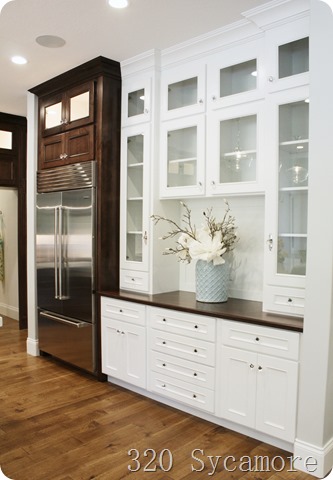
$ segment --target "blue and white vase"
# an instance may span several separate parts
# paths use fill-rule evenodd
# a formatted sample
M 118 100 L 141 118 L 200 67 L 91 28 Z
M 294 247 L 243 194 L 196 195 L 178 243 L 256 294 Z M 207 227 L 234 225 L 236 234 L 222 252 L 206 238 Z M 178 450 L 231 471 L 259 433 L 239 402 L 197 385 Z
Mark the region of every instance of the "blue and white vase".
M 200 302 L 213 303 L 220 303 L 228 301 L 229 277 L 229 266 L 227 262 L 220 265 L 214 265 L 213 262 L 208 262 L 201 260 L 197 260 L 196 265 L 196 300 Z

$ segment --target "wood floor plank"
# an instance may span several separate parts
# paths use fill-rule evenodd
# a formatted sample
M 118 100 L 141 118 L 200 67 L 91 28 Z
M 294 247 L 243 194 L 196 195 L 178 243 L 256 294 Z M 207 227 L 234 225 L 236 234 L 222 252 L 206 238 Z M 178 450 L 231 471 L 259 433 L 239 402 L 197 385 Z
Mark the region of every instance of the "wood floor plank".
M 184 480 L 215 478 L 233 480 L 314 480 L 312 476 L 299 472 L 280 471 L 254 472 L 239 471 L 240 457 L 245 456 L 266 455 L 271 458 L 280 456 L 286 460 L 289 453 L 164 405 L 114 385 L 99 382 L 90 376 L 71 369 L 47 357 L 33 357 L 26 354 L 26 332 L 19 331 L 17 322 L 4 317 L 4 325 L 0 329 L 0 465 L 4 473 L 13 480 Z M 214 475 L 208 475 L 212 468 L 207 455 L 213 458 L 235 455 L 236 472 L 229 472 L 218 463 Z M 163 448 L 166 452 L 162 458 L 167 466 L 167 449 L 172 453 L 173 466 L 169 471 L 163 471 L 158 460 Z M 130 449 L 136 449 L 140 454 L 140 470 L 132 471 L 136 464 L 133 454 L 129 456 Z M 155 471 L 146 470 L 153 449 L 157 452 L 157 460 L 150 465 Z

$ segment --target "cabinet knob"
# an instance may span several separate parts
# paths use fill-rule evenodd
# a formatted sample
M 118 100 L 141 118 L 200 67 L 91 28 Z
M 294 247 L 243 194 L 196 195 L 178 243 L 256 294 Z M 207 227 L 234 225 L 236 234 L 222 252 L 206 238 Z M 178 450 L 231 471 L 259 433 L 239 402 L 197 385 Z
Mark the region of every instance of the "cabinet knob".
M 164 363 L 161 365 L 164 367 L 166 367 L 166 364 Z
M 199 99 L 198 103 L 201 104 L 203 104 L 203 99 Z
M 162 318 L 164 319 L 161 321 L 166 322 L 166 318 Z
M 263 367 L 262 366 L 258 366 L 258 370 L 261 371 L 263 370 Z
M 272 251 L 273 247 L 273 238 L 272 234 L 269 234 L 268 238 L 266 242 L 268 246 L 269 251 Z
M 194 353 L 197 353 L 199 351 L 196 349 L 194 349 Z
M 215 181 L 212 180 L 211 182 L 211 186 L 215 187 Z
M 166 345 L 166 341 L 162 341 L 162 344 L 165 345 Z
M 121 309 L 118 310 L 120 311 L 118 312 L 123 313 L 123 310 Z
M 149 113 L 149 109 L 145 108 L 144 111 L 145 114 L 148 114 Z
M 193 394 L 193 398 L 197 398 L 197 395 L 195 394 Z
M 250 366 L 251 370 L 252 369 L 254 368 L 254 364 L 251 363 Z
M 212 101 L 216 101 L 216 97 L 217 99 L 216 95 L 212 95 L 211 99 L 212 97 Z
M 261 338 L 257 337 L 255 339 L 258 343 L 260 339 Z
M 69 123 L 67 119 L 65 118 L 61 120 L 60 123 L 60 124 L 67 125 Z
M 268 80 L 271 84 L 274 80 L 274 77 L 273 76 L 269 76 L 268 79 Z
M 142 237 L 145 243 L 147 243 L 148 238 L 147 233 L 147 231 L 145 231 L 143 237 Z
M 200 180 L 198 183 L 199 187 L 202 187 L 202 182 Z
M 292 303 L 293 302 L 292 298 L 288 298 L 288 303 Z
M 194 328 L 197 329 L 199 328 L 198 325 L 195 325 Z
M 195 371 L 193 375 L 195 378 L 197 375 L 197 373 Z

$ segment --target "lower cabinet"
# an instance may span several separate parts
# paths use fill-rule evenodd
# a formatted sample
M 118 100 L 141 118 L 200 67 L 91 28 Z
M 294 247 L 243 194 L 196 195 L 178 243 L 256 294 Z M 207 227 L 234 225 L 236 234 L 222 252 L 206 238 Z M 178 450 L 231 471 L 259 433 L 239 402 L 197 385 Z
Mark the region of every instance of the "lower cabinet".
M 131 304 L 127 309 L 127 302 L 113 302 L 106 299 L 102 299 L 101 312 L 102 310 L 102 372 L 110 376 L 124 381 L 128 383 L 139 387 L 146 388 L 146 335 L 145 318 L 140 313 L 144 312 L 145 307 L 139 306 L 141 309 L 136 316 L 135 304 Z
M 225 419 L 287 442 L 294 443 L 297 405 L 298 366 L 300 334 L 292 331 L 194 314 L 102 297 L 101 307 L 102 317 L 102 371 L 110 377 L 124 381 L 129 386 L 136 386 L 158 395 L 161 402 L 165 399 L 173 400 L 180 409 L 182 404 L 194 408 L 200 417 L 200 411 L 210 414 L 210 420 Z
M 218 336 L 219 340 L 216 391 L 216 415 L 286 441 L 293 442 L 295 438 L 298 374 L 298 348 L 299 334 L 275 329 L 226 321 L 222 321 L 219 327 Z

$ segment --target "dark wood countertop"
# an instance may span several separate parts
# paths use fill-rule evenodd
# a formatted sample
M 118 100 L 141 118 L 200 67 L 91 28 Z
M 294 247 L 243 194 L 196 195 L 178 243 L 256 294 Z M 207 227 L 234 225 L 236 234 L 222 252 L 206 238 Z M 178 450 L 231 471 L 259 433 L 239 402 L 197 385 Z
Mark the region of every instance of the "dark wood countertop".
M 191 313 L 233 320 L 271 327 L 303 332 L 303 318 L 275 314 L 263 312 L 261 302 L 230 298 L 224 303 L 207 303 L 197 302 L 194 293 L 182 291 L 176 291 L 151 295 L 136 293 L 132 293 L 128 291 L 121 290 L 119 291 L 105 291 L 99 292 L 100 295 L 126 301 L 135 302 L 152 306 L 170 309 Z

